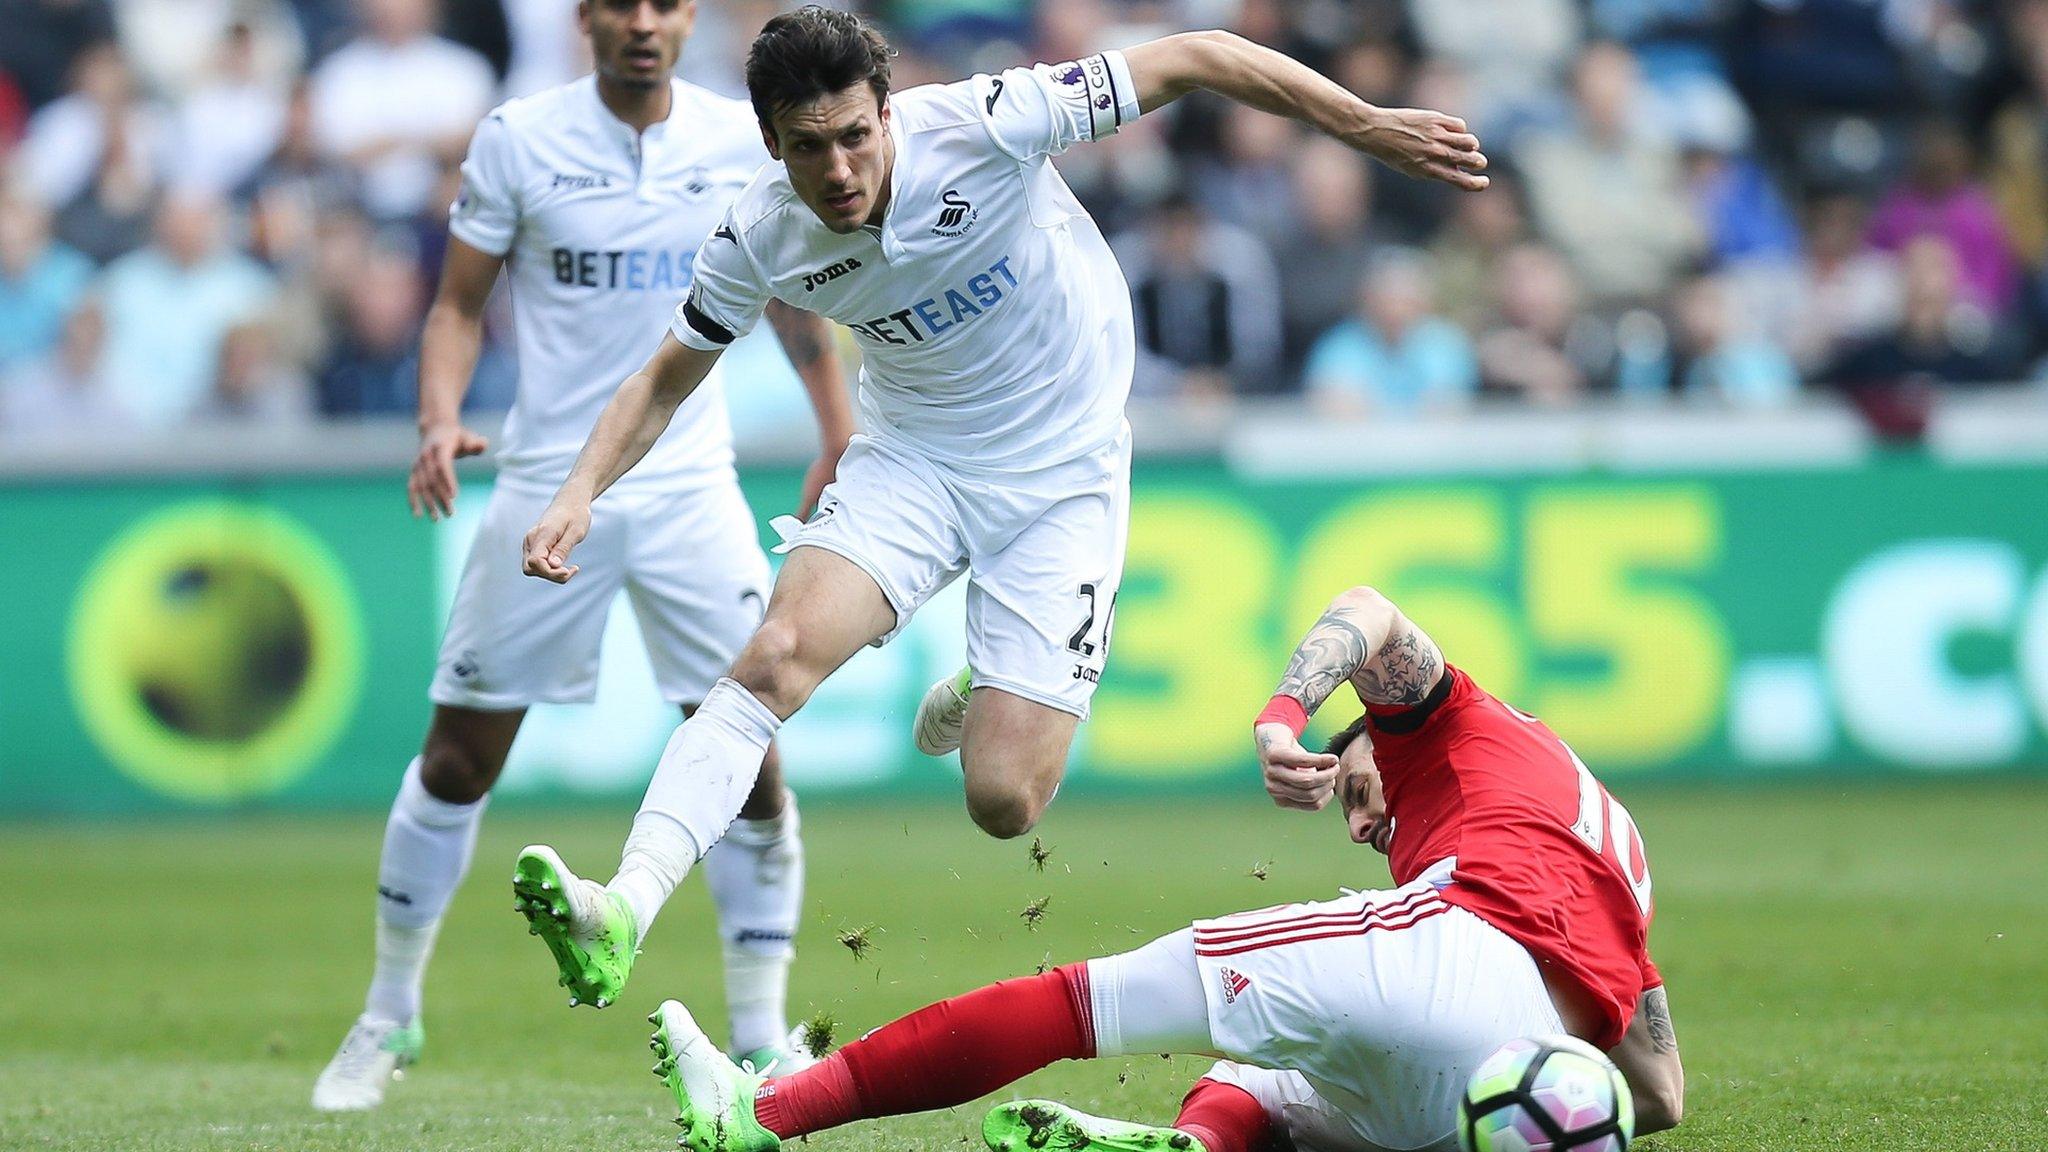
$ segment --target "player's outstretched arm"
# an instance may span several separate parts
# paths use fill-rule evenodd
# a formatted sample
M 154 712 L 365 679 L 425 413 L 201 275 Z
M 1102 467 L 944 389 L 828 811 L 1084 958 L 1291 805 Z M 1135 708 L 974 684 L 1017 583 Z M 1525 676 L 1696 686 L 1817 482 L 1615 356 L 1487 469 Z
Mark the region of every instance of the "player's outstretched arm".
M 1196 89 L 1205 89 L 1251 107 L 1298 120 L 1411 176 L 1441 181 L 1466 190 L 1485 189 L 1487 160 L 1462 119 L 1432 110 L 1378 108 L 1290 57 L 1225 31 L 1181 33 L 1140 44 L 1124 52 L 1143 112 L 1149 112 Z
M 801 491 L 798 519 L 808 519 L 824 487 L 834 479 L 837 465 L 856 426 L 830 322 L 817 315 L 772 299 L 766 307 L 766 316 L 804 386 L 820 430 L 820 454 L 807 471 Z
M 459 413 L 483 343 L 483 312 L 504 261 L 450 236 L 436 296 L 427 314 L 421 340 L 418 413 L 420 445 L 408 479 L 408 500 L 413 514 L 438 519 L 452 514 L 458 486 L 454 465 L 456 459 L 479 454 L 489 448 L 486 439 L 463 426 Z
M 1620 1044 L 1608 1053 L 1628 1081 L 1635 1105 L 1637 1136 L 1676 1128 L 1683 1116 L 1684 1074 L 1665 989 L 1661 986 L 1644 991 L 1635 1015 Z
M 604 409 L 568 477 L 537 524 L 525 535 L 523 568 L 526 574 L 564 584 L 578 569 L 567 562 L 570 552 L 588 533 L 591 502 L 643 457 L 668 425 L 677 407 L 699 386 L 721 354 L 685 347 L 670 333 L 644 367 L 627 378 Z
M 1373 588 L 1359 586 L 1340 593 L 1302 639 L 1268 705 L 1255 722 L 1255 741 L 1269 792 L 1280 806 L 1317 810 L 1329 801 L 1337 778 L 1337 756 L 1307 752 L 1298 741 L 1309 719 L 1339 685 L 1349 680 L 1365 703 L 1392 706 L 1420 705 L 1443 673 L 1443 660 L 1434 642 L 1387 598 Z

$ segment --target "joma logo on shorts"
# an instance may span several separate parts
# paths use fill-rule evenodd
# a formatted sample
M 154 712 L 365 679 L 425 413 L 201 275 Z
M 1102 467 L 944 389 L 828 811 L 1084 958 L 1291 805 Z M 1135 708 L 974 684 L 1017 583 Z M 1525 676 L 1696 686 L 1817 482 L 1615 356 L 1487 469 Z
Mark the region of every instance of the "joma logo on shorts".
M 814 291 L 817 287 L 859 269 L 864 265 L 856 258 L 849 258 L 845 260 L 833 263 L 818 271 L 805 274 L 804 283 L 806 292 Z
M 1085 681 L 1091 683 L 1099 683 L 1100 671 L 1078 663 L 1073 669 L 1072 678 L 1078 681 Z

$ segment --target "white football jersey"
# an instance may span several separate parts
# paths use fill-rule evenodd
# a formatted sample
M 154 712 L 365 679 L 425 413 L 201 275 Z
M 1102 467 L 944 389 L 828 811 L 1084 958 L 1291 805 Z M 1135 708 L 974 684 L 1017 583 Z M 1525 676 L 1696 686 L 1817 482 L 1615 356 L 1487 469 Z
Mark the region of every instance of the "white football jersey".
M 763 168 L 698 255 L 695 284 L 670 328 L 680 342 L 703 351 L 719 349 L 751 328 L 772 297 L 849 326 L 863 353 L 861 412 L 864 426 L 956 468 L 1012 472 L 1038 468 L 1095 452 L 1119 435 L 1136 352 L 1128 289 L 1108 245 L 1049 160 L 1078 141 L 1104 138 L 1140 111 L 1127 64 L 1113 51 L 1065 64 L 1018 68 L 951 84 L 916 87 L 891 96 L 891 126 L 896 152 L 884 222 L 845 236 L 831 232 L 794 193 L 782 163 Z
M 505 475 L 549 486 L 560 485 L 617 386 L 655 352 L 678 300 L 687 292 L 698 247 L 729 210 L 736 195 L 768 159 L 751 106 L 673 79 L 670 117 L 638 135 L 603 106 L 592 75 L 501 105 L 478 126 L 462 169 L 462 191 L 450 214 L 450 234 L 484 252 L 506 257 L 517 338 L 518 390 L 501 435 L 497 462 Z M 621 484 L 714 482 L 733 475 L 731 435 L 721 380 L 714 375 L 680 408 L 668 430 Z

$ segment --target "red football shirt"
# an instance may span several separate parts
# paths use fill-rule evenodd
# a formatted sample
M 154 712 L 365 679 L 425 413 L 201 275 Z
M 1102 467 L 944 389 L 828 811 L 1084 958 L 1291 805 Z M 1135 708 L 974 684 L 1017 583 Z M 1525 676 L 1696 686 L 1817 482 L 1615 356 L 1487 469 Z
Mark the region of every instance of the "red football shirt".
M 1396 884 L 1406 884 L 1438 861 L 1456 857 L 1451 883 L 1441 894 L 1504 932 L 1582 991 L 1601 1016 L 1602 1034 L 1591 1039 L 1604 1050 L 1620 1042 L 1643 991 L 1662 983 L 1646 947 L 1653 909 L 1649 868 L 1640 835 L 1625 809 L 1611 798 L 1578 758 L 1544 723 L 1497 700 L 1457 668 L 1447 667 L 1438 705 L 1372 718 L 1373 745 L 1393 826 L 1389 864 Z

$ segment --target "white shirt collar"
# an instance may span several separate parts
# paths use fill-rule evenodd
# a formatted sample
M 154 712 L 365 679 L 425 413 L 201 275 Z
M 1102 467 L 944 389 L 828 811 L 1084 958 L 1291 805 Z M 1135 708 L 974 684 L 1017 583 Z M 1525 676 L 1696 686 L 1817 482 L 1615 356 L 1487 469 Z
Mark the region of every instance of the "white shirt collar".
M 903 198 L 904 176 L 909 155 L 908 138 L 893 107 L 888 123 L 894 150 L 893 160 L 888 173 L 890 199 L 884 210 L 884 217 L 879 229 L 884 259 L 893 262 L 904 254 L 905 248 L 898 236 L 896 226 Z
M 630 149 L 642 141 L 650 148 L 666 139 L 670 125 L 674 120 L 684 100 L 681 79 L 672 76 L 670 82 L 671 104 L 666 117 L 649 125 L 644 132 L 639 132 L 618 117 L 603 101 L 598 86 L 597 75 L 593 72 L 584 78 L 588 98 L 593 104 L 606 132 Z

